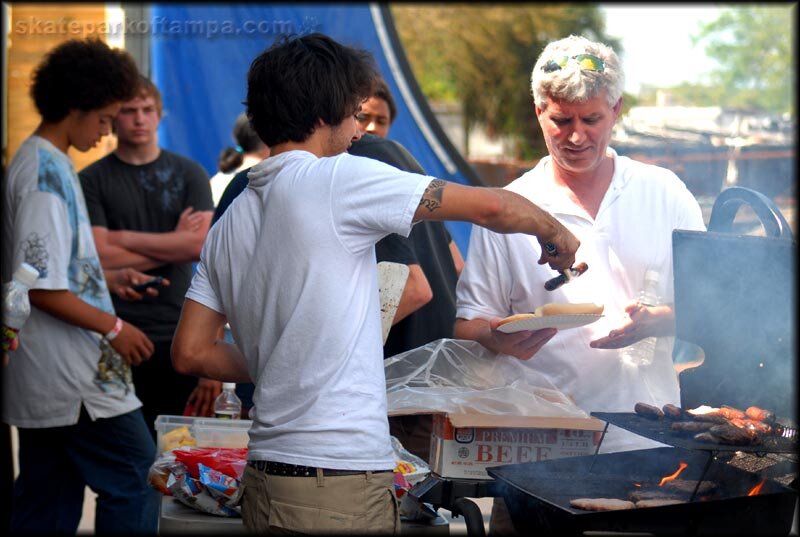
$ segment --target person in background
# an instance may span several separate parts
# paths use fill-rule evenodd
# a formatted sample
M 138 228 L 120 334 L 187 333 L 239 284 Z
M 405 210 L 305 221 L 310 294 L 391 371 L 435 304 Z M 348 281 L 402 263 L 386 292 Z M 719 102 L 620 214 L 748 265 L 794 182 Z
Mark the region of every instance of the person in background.
M 575 259 L 588 263 L 588 272 L 554 291 L 545 290 L 544 283 L 556 275 L 545 267 L 535 265 L 540 246 L 523 235 L 501 235 L 475 227 L 471 235 L 469 255 L 457 287 L 456 338 L 476 340 L 494 352 L 516 356 L 547 379 L 586 412 L 632 412 L 637 401 L 655 405 L 680 404 L 678 381 L 669 348 L 663 348 L 648 366 L 637 366 L 623 361 L 620 348 L 649 336 L 667 336 L 674 333 L 671 236 L 674 229 L 705 230 L 700 206 L 683 182 L 671 171 L 618 155 L 609 145 L 613 127 L 621 111 L 624 77 L 618 55 L 608 46 L 575 35 L 547 44 L 532 70 L 531 83 L 535 111 L 549 153 L 531 170 L 505 187 L 546 208 L 582 241 Z M 515 313 L 534 311 L 536 307 L 553 302 L 604 304 L 604 317 L 591 324 L 561 332 L 554 328 L 505 334 L 496 330 L 499 319 Z M 645 448 L 661 445 L 610 425 L 601 447 L 602 453 Z M 648 269 L 661 273 L 660 294 L 667 304 L 655 307 L 642 307 L 635 300 Z M 508 520 L 503 501 L 495 502 L 492 518 L 493 524 Z
M 228 184 L 237 173 L 254 165 L 269 156 L 269 149 L 260 139 L 257 134 L 252 128 L 246 114 L 242 113 L 236 119 L 233 129 L 233 137 L 237 144 L 235 148 L 227 147 L 221 152 L 218 159 L 218 166 L 219 170 L 210 180 L 213 201 L 215 208 L 219 203 L 220 199 Z
M 367 133 L 384 138 L 387 137 L 390 127 L 397 115 L 397 108 L 392 94 L 387 84 L 383 78 L 378 78 L 375 83 L 375 87 L 372 93 L 361 105 L 361 110 L 357 113 L 356 118 L 357 123 L 360 130 Z
M 384 347 L 384 359 L 442 338 L 452 338 L 455 319 L 455 291 L 457 280 L 464 263 L 459 250 L 443 223 L 438 221 L 422 221 L 413 227 L 409 237 L 391 233 L 376 244 L 376 258 L 378 262 L 386 261 L 406 264 L 409 268 L 409 275 Z M 425 171 L 403 146 L 385 138 L 396 116 L 396 107 L 391 93 L 384 79 L 378 79 L 371 95 L 362 105 L 362 109 L 356 116 L 357 127 L 366 133 L 350 146 L 349 154 L 374 158 L 403 170 L 425 175 Z M 432 418 L 429 414 L 389 417 L 390 431 L 408 451 L 429 462 Z
M 86 485 L 97 494 L 95 528 L 98 534 L 156 533 L 159 495 L 148 485 L 147 476 L 156 451 L 132 383 L 131 368 L 149 360 L 154 345 L 140 329 L 116 316 L 92 235 L 78 177 L 66 152 L 71 147 L 85 153 L 111 131 L 111 123 L 123 103 L 132 97 L 139 72 L 128 52 L 112 49 L 100 40 L 69 40 L 52 49 L 35 69 L 30 92 L 42 120 L 34 133 L 23 142 L 10 164 L 3 186 L 3 237 L 2 278 L 5 282 L 23 261 L 39 270 L 39 279 L 30 291 L 31 312 L 14 356 L 3 369 L 3 421 L 18 428 L 19 472 L 13 491 L 10 533 L 75 534 L 80 522 Z M 127 288 L 141 272 L 117 273 Z
M 256 383 L 247 464 L 243 477 L 242 515 L 246 531 L 399 533 L 399 518 L 392 469 L 396 466 L 388 428 L 385 378 L 382 363 L 382 336 L 374 245 L 389 232 L 408 234 L 414 221 L 454 219 L 478 222 L 499 231 L 537 234 L 540 241 L 556 245 L 556 256 L 545 253 L 538 261 L 562 270 L 572 265 L 578 241 L 549 215 L 521 197 L 500 189 L 469 187 L 403 171 L 375 160 L 346 154 L 346 150 L 360 135 L 354 117 L 378 73 L 368 52 L 346 47 L 319 33 L 282 37 L 252 62 L 248 74 L 247 109 L 254 127 L 272 155 L 249 171 L 250 182 L 209 233 L 196 274 L 186 298 L 172 348 L 173 361 L 178 371 L 234 382 Z M 219 331 L 229 319 L 236 346 L 218 339 Z
M 208 178 L 203 168 L 192 160 L 159 147 L 157 129 L 163 112 L 160 92 L 149 79 L 140 75 L 133 98 L 123 103 L 114 123 L 118 146 L 112 153 L 83 169 L 80 176 L 100 260 L 104 268 L 131 266 L 149 273 L 151 278 L 162 275 L 172 282 L 156 297 L 148 297 L 138 302 L 126 302 L 114 299 L 115 306 L 121 318 L 139 325 L 156 346 L 153 359 L 133 372 L 136 391 L 143 404 L 143 414 L 155 437 L 154 423 L 158 415 L 182 415 L 188 406 L 188 413 L 203 416 L 213 415 L 213 402 L 221 390 L 221 383 L 176 373 L 170 360 L 170 347 L 184 296 L 192 276 L 192 262 L 197 260 L 210 225 L 213 208 Z

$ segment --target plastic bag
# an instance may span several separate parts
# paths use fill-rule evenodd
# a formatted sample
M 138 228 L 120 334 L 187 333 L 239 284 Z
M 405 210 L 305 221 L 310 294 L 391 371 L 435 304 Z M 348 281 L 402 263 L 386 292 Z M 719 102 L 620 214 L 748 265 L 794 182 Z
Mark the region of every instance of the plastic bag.
M 148 481 L 151 487 L 165 495 L 172 495 L 167 485 L 167 482 L 171 474 L 186 471 L 185 465 L 176 461 L 174 453 L 170 452 L 165 452 L 158 456 L 155 461 L 151 466 L 148 472 Z
M 579 408 L 545 377 L 515 357 L 491 352 L 477 342 L 468 340 L 441 339 L 384 360 L 387 389 L 388 409 L 390 414 L 433 413 L 437 412 L 458 413 L 475 413 L 529 417 L 568 417 L 589 418 L 588 414 Z
M 199 463 L 198 466 L 200 474 L 200 482 L 204 486 L 211 496 L 219 500 L 225 505 L 231 507 L 235 507 L 239 502 L 243 488 L 239 486 L 239 482 L 237 479 L 222 473 Z
M 241 516 L 239 505 L 243 489 L 240 485 L 240 480 L 246 464 L 248 448 L 212 448 L 180 447 L 160 454 L 149 470 L 148 477 L 149 484 L 164 495 L 172 496 L 185 505 L 202 512 L 218 516 L 233 517 Z
M 202 464 L 210 468 L 240 480 L 247 463 L 248 448 L 227 448 L 211 447 L 207 448 L 189 447 L 183 447 L 172 450 L 177 461 L 185 464 L 192 478 L 198 479 L 200 474 L 198 464 Z
M 233 517 L 241 516 L 239 509 L 226 504 L 229 501 L 215 497 L 208 492 L 203 484 L 199 480 L 192 477 L 185 470 L 185 465 L 180 463 L 175 472 L 170 474 L 167 482 L 167 486 L 172 496 L 185 505 L 199 511 L 218 516 Z M 182 466 L 184 471 L 179 471 Z
M 415 484 L 423 479 L 430 473 L 430 469 L 425 461 L 409 452 L 405 449 L 397 438 L 390 436 L 396 463 L 394 470 L 394 484 L 395 496 L 399 499 L 403 497 Z

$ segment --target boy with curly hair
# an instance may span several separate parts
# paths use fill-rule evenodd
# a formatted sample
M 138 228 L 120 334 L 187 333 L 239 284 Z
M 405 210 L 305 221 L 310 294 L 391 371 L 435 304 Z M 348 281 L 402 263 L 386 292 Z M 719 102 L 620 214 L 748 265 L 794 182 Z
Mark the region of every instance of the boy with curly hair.
M 158 496 L 147 484 L 147 472 L 155 456 L 155 445 L 143 418 L 131 380 L 131 366 L 150 358 L 154 344 L 137 327 L 123 322 L 115 315 L 109 292 L 110 276 L 101 270 L 78 177 L 67 152 L 70 147 L 86 152 L 108 134 L 121 102 L 131 98 L 138 76 L 137 66 L 128 52 L 114 50 L 98 39 L 66 41 L 47 54 L 34 73 L 31 95 L 43 119 L 33 134 L 24 141 L 11 162 L 3 186 L 3 282 L 23 260 L 36 267 L 41 276 L 29 294 L 32 307 L 24 335 L 3 374 L 3 420 L 19 429 L 19 474 L 14 487 L 11 521 L 12 533 L 76 533 L 80 521 L 86 485 L 98 494 L 95 523 L 97 533 L 156 533 Z

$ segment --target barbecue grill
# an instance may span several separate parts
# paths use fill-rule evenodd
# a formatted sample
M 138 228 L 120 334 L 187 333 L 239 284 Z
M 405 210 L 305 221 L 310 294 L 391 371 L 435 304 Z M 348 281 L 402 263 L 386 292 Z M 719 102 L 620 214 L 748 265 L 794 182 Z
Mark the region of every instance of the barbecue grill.
M 534 532 L 577 533 L 588 530 L 672 534 L 789 534 L 796 503 L 797 490 L 723 462 L 737 452 L 751 452 L 758 455 L 797 452 L 797 438 L 765 437 L 755 446 L 739 446 L 702 442 L 670 432 L 668 419 L 653 420 L 631 413 L 592 412 L 592 416 L 673 447 L 659 448 L 494 467 L 486 470 L 497 482 L 516 529 L 524 535 Z M 722 192 L 714 204 L 707 232 L 673 231 L 676 339 L 699 345 L 704 351 L 703 364 L 680 372 L 681 406 L 687 410 L 703 405 L 744 408 L 753 405 L 774 411 L 778 423 L 789 428 L 796 426 L 794 341 L 794 242 L 785 219 L 771 200 L 752 190 L 735 187 Z M 656 488 L 662 477 L 675 473 L 681 462 L 688 464 L 679 476 L 693 485 L 679 505 L 598 512 L 580 510 L 570 506 L 570 500 L 578 498 L 627 498 L 639 486 Z M 767 236 L 736 235 L 733 225 L 738 209 L 748 204 L 759 219 Z M 714 483 L 714 494 L 703 494 L 701 483 Z
M 704 453 L 674 448 L 655 448 L 609 454 L 566 458 L 535 463 L 527 463 L 489 468 L 487 473 L 504 484 L 503 495 L 516 530 L 523 535 L 548 533 L 575 534 L 588 531 L 639 532 L 666 534 L 788 534 L 791 528 L 796 492 L 774 481 L 767 480 L 758 494 L 753 496 L 746 495 L 763 481 L 759 476 L 716 461 L 707 466 L 708 458 Z M 577 498 L 626 498 L 641 485 L 655 487 L 662 477 L 674 473 L 682 461 L 688 465 L 679 478 L 695 482 L 701 479 L 715 485 L 716 493 L 693 501 L 690 492 L 684 494 L 685 503 L 657 507 L 601 512 L 584 511 L 570 506 L 570 500 Z

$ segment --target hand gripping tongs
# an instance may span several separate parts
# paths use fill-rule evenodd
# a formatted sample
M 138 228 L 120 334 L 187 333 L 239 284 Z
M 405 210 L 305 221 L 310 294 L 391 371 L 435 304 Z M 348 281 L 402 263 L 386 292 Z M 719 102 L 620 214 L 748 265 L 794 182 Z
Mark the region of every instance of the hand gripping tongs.
M 584 273 L 589 268 L 586 262 L 581 262 L 572 267 L 561 271 L 559 275 L 545 282 L 544 286 L 547 291 L 552 291 L 571 281 Z M 553 256 L 557 255 L 557 249 L 554 244 L 548 242 L 543 246 L 549 255 Z

